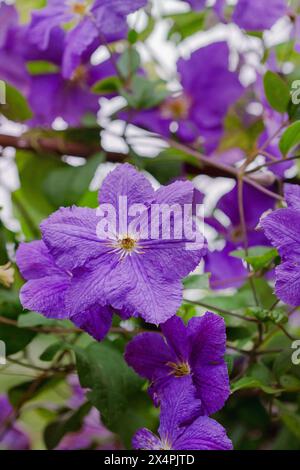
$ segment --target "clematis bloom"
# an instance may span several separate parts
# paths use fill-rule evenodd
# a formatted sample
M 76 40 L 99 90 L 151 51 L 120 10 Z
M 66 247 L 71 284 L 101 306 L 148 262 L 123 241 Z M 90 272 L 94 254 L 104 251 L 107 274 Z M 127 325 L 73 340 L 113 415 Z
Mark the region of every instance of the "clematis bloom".
M 200 400 L 200 412 L 204 415 L 211 415 L 222 408 L 229 395 L 229 383 L 228 372 L 224 357 L 226 346 L 226 336 L 224 319 L 208 311 L 203 317 L 192 318 L 186 327 L 181 318 L 174 316 L 161 326 L 163 334 L 147 332 L 137 335 L 127 346 L 125 357 L 127 362 L 137 373 L 151 381 L 151 393 L 156 402 L 160 403 L 162 390 L 167 386 L 169 390 L 184 378 L 190 377 L 195 391 L 195 397 Z
M 41 49 L 46 49 L 49 43 L 51 31 L 56 27 L 65 24 L 70 24 L 73 26 L 67 34 L 63 65 L 63 75 L 68 79 L 74 71 L 74 61 L 77 67 L 80 62 L 80 58 L 87 48 L 98 39 L 98 45 L 116 40 L 124 37 L 127 31 L 127 27 L 126 16 L 131 13 L 146 5 L 147 0 L 95 0 L 92 2 L 85 0 L 49 0 L 46 7 L 33 13 L 30 27 L 32 39 Z
M 206 251 L 204 239 L 200 232 L 196 231 L 194 235 L 198 242 L 193 250 L 186 249 L 186 244 L 192 242 L 183 235 L 178 238 L 139 238 L 128 231 L 130 223 L 125 228 L 125 232 L 118 227 L 101 238 L 97 230 L 100 218 L 96 209 L 75 207 L 61 208 L 41 224 L 43 241 L 48 250 L 44 267 L 50 266 L 50 275 L 55 271 L 54 286 L 58 280 L 58 296 L 58 304 L 59 310 L 63 299 L 63 316 L 69 318 L 98 339 L 104 336 L 102 332 L 107 332 L 111 323 L 114 310 L 124 318 L 131 316 L 140 316 L 149 323 L 160 324 L 175 314 L 182 301 L 182 287 L 181 280 L 196 268 Z M 145 177 L 127 163 L 119 166 L 106 177 L 99 194 L 100 208 L 109 206 L 115 210 L 118 220 L 125 215 L 118 205 L 120 197 L 127 198 L 128 208 L 138 204 L 143 205 L 142 217 L 147 217 L 151 226 L 151 210 L 149 209 L 152 204 L 177 204 L 181 209 L 185 204 L 193 207 L 194 197 L 194 187 L 189 181 L 179 181 L 155 191 Z M 18 253 L 17 262 L 24 276 L 29 282 L 23 289 L 21 295 L 23 306 L 45 314 L 58 315 L 44 300 L 54 295 L 50 291 L 39 297 L 36 287 L 36 280 L 48 276 L 39 265 L 36 269 L 32 265 L 27 269 L 29 254 L 32 245 L 21 245 Z M 159 227 L 160 232 L 166 219 L 163 215 Z M 56 279 L 57 268 L 63 280 Z M 46 290 L 48 284 L 42 282 Z
M 194 399 L 189 378 L 186 377 L 181 380 L 175 381 L 174 385 L 165 389 L 162 395 L 160 418 L 160 426 L 158 432 L 159 436 L 154 435 L 152 432 L 145 428 L 138 430 L 133 439 L 133 446 L 135 449 L 148 450 L 232 450 L 232 444 L 226 433 L 225 429 L 218 423 L 214 420 L 205 416 L 197 416 L 198 401 Z

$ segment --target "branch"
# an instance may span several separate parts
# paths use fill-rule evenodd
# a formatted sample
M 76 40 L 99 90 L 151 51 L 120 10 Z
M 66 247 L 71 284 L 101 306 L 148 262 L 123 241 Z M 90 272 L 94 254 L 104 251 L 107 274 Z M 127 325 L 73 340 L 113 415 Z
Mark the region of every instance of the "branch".
M 21 150 L 27 150 L 36 153 L 50 153 L 57 156 L 70 155 L 87 158 L 102 150 L 100 145 L 91 144 L 91 145 L 84 143 L 68 141 L 60 138 L 51 138 L 43 137 L 34 141 L 25 135 L 19 137 L 1 134 L 0 135 L 0 146 L 4 148 L 11 147 Z M 105 152 L 109 161 L 118 163 L 124 161 L 127 155 L 120 153 Z

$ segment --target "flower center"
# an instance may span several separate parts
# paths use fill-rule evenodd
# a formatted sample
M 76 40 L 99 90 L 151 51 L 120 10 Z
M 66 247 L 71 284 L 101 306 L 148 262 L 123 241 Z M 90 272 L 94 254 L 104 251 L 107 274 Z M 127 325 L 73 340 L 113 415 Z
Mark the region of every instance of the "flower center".
M 242 240 L 243 238 L 243 231 L 241 226 L 235 226 L 231 231 L 230 236 L 232 241 L 234 242 L 238 242 Z
M 178 97 L 170 99 L 163 103 L 161 107 L 162 115 L 164 118 L 177 120 L 189 118 L 188 117 L 191 104 L 191 101 L 188 96 L 183 94 Z
M 75 2 L 71 5 L 71 9 L 72 13 L 76 15 L 83 16 L 87 13 L 88 9 L 88 4 L 85 0 L 85 2 Z
M 184 376 L 189 375 L 191 371 L 190 368 L 189 364 L 186 362 L 176 363 L 170 362 L 166 364 L 172 369 L 172 372 L 171 373 L 176 377 L 180 377 Z
M 83 84 L 86 82 L 88 73 L 87 68 L 83 65 L 79 65 L 74 71 L 72 76 L 71 78 L 72 83 Z
M 134 251 L 134 250 L 136 246 L 136 240 L 133 239 L 129 237 L 127 237 L 120 240 L 120 247 L 124 250 L 130 252 Z

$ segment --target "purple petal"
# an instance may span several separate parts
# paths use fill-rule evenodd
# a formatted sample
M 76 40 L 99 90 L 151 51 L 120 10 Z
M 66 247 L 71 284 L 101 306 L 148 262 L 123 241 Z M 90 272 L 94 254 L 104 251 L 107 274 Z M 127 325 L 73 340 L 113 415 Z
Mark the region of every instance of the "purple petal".
M 153 434 L 152 432 L 145 428 L 142 428 L 135 434 L 132 441 L 132 445 L 134 449 L 147 450 L 157 450 L 161 449 L 162 445 L 161 442 L 158 437 Z
M 189 217 L 189 222 L 193 233 L 189 234 L 185 234 L 183 230 L 175 236 L 176 228 L 174 221 L 174 216 L 170 217 L 169 211 L 164 212 L 156 222 L 153 216 L 151 222 L 151 226 L 158 225 L 158 239 L 143 240 L 143 245 L 145 248 L 144 258 L 147 263 L 155 264 L 162 273 L 168 278 L 172 279 L 185 277 L 197 267 L 206 251 L 205 239 L 198 229 L 195 233 L 195 226 L 192 215 L 192 209 L 194 202 L 194 186 L 189 181 L 178 181 L 162 188 L 155 192 L 154 204 L 165 204 L 171 209 L 176 206 L 183 227 L 184 225 L 184 208 L 190 205 L 191 209 L 191 213 Z M 166 232 L 164 227 L 170 227 L 170 234 Z
M 46 246 L 42 240 L 38 241 L 34 241 L 29 243 L 21 243 L 17 251 L 16 256 L 16 261 L 22 275 L 26 280 L 37 279 L 47 276 L 60 274 L 61 270 L 55 265 L 54 259 L 49 252 Z
M 295 255 L 300 256 L 300 246 L 299 242 L 300 224 L 300 212 L 294 209 L 278 209 L 261 220 L 260 224 L 263 229 L 266 236 L 278 250 L 281 256 L 287 255 L 288 256 Z
M 126 297 L 126 303 L 134 316 L 140 315 L 146 322 L 157 325 L 163 323 L 175 314 L 180 306 L 182 299 L 182 286 L 180 280 L 170 280 L 166 281 L 165 278 L 160 275 L 158 270 L 149 264 L 143 263 L 143 260 L 138 256 L 132 258 L 132 272 L 135 273 L 135 284 L 132 290 L 129 291 Z
M 70 14 L 67 10 L 66 2 L 57 0 L 57 1 L 48 2 L 48 6 L 40 10 L 37 10 L 32 13 L 32 19 L 30 27 L 31 35 L 31 41 L 38 46 L 42 50 L 47 48 L 49 44 L 50 38 L 51 33 L 54 28 L 70 21 L 74 18 L 70 8 Z
M 3 47 L 6 41 L 8 31 L 12 28 L 18 26 L 18 14 L 16 9 L 15 6 L 11 5 L 6 5 L 8 4 L 2 2 L 0 5 L 0 47 Z
M 169 386 L 163 388 L 160 396 L 161 408 L 159 434 L 163 443 L 168 443 L 170 448 L 173 448 L 174 443 L 183 431 L 183 426 L 188 424 L 199 415 L 201 402 L 195 397 L 195 389 L 193 385 L 191 376 L 184 376 L 186 377 L 175 378 L 170 382 Z
M 71 78 L 73 73 L 77 66 L 79 66 L 81 62 L 81 56 L 99 34 L 96 24 L 88 17 L 85 17 L 78 25 L 67 34 L 66 40 L 66 44 L 63 62 L 63 76 L 66 78 Z
M 131 165 L 126 163 L 117 166 L 105 179 L 99 193 L 99 204 L 111 204 L 117 210 L 119 206 L 119 196 L 127 196 L 128 209 L 132 204 L 149 204 L 153 199 L 154 195 L 154 191 L 150 183 L 141 172 L 139 172 Z
M 176 363 L 179 360 L 187 361 L 189 356 L 189 348 L 188 333 L 187 329 L 184 324 L 183 320 L 179 316 L 174 316 L 166 322 L 161 325 L 162 331 L 169 345 L 172 349 L 177 357 Z
M 108 333 L 111 327 L 113 313 L 109 307 L 102 307 L 95 305 L 95 306 L 86 311 L 81 311 L 78 315 L 70 316 L 70 320 L 77 326 L 92 336 L 98 341 L 101 341 Z
M 70 284 L 70 277 L 63 273 L 60 275 L 54 275 L 28 281 L 22 288 L 20 292 L 20 299 L 24 308 L 38 312 L 50 318 L 64 319 L 69 317 L 65 307 L 65 296 Z
M 300 305 L 300 273 L 299 262 L 291 260 L 284 262 L 276 268 L 275 272 L 276 276 L 276 281 L 275 290 L 276 294 L 281 300 L 290 305 L 295 306 Z
M 284 186 L 284 190 L 285 198 L 289 207 L 291 208 L 300 210 L 300 187 L 299 185 L 289 184 L 285 184 Z
M 173 448 L 177 450 L 232 450 L 232 443 L 228 437 L 227 437 L 225 429 L 217 422 L 207 417 L 199 417 L 189 426 L 185 430 L 174 443 Z
M 270 29 L 276 21 L 287 13 L 287 5 L 285 0 L 268 0 L 267 13 L 266 15 L 266 4 L 260 0 L 239 0 L 234 12 L 232 19 L 241 28 L 252 31 L 262 31 L 266 29 Z
M 157 378 L 169 374 L 169 367 L 165 365 L 169 362 L 174 362 L 176 359 L 168 347 L 162 336 L 157 333 L 141 333 L 131 340 L 126 347 L 125 358 L 128 364 L 140 375 L 153 382 Z
M 68 270 L 72 270 L 85 264 L 89 260 L 107 254 L 109 247 L 98 238 L 96 231 L 98 221 L 96 210 L 88 208 L 80 208 L 74 206 L 70 208 L 62 208 L 52 215 L 41 224 L 41 228 L 44 240 L 55 259 L 57 264 Z
M 224 356 L 226 348 L 226 331 L 224 319 L 215 314 L 208 312 L 202 317 L 195 317 L 190 320 L 188 324 L 188 329 L 190 340 L 192 343 L 190 358 L 190 362 L 193 372 L 193 380 L 197 390 L 197 396 L 201 399 L 202 405 L 201 409 L 203 414 L 210 415 L 222 408 L 230 393 L 229 380 L 227 367 L 224 361 Z

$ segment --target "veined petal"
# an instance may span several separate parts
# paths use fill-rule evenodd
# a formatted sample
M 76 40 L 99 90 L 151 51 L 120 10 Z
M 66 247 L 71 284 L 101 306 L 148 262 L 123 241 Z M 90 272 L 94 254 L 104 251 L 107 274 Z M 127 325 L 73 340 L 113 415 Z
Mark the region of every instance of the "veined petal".
M 65 307 L 65 296 L 70 284 L 70 278 L 65 274 L 59 275 L 54 275 L 28 281 L 22 288 L 20 292 L 20 299 L 24 308 L 38 312 L 50 318 L 64 319 L 69 317 Z
M 62 208 L 52 215 L 41 224 L 43 239 L 58 264 L 68 270 L 74 269 L 83 265 L 88 261 L 94 258 L 107 254 L 110 249 L 107 245 L 107 241 L 99 240 L 96 232 L 98 220 L 95 209 L 83 208 L 73 206 L 69 208 Z
M 134 337 L 128 344 L 126 348 L 125 357 L 128 364 L 140 375 L 151 381 L 153 381 L 161 376 L 167 375 L 169 372 L 169 367 L 165 365 L 169 362 L 173 362 L 177 359 L 168 347 L 162 336 L 158 333 L 146 332 L 148 333 L 142 333 Z
M 152 433 L 152 432 L 145 428 L 142 428 L 135 434 L 132 441 L 132 445 L 134 449 L 141 450 L 158 450 L 162 448 L 162 444 L 159 438 Z
M 232 443 L 228 437 L 224 428 L 217 422 L 207 417 L 199 417 L 189 426 L 185 430 L 174 443 L 174 449 L 179 450 L 232 450 Z
M 109 307 L 96 305 L 74 316 L 70 316 L 70 320 L 77 326 L 92 336 L 98 341 L 101 341 L 107 334 L 111 328 L 113 312 Z
M 16 261 L 22 275 L 26 280 L 37 279 L 47 276 L 54 275 L 58 275 L 62 272 L 55 264 L 54 259 L 47 248 L 43 241 L 39 240 L 28 243 L 21 243 L 17 251 L 16 256 Z

